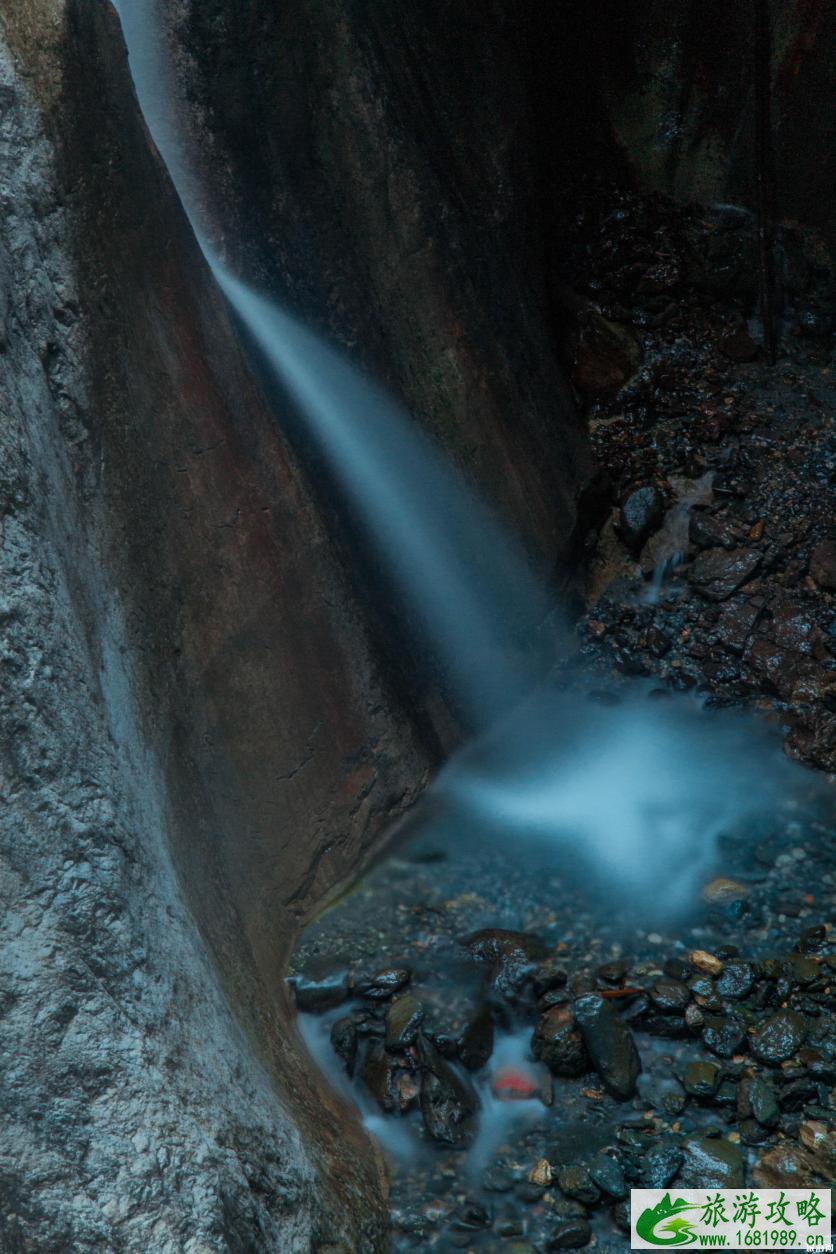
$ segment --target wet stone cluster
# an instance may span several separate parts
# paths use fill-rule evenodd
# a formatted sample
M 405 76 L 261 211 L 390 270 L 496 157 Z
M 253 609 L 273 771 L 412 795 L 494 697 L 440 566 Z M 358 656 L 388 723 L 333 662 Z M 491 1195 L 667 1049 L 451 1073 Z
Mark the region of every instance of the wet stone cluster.
M 391 1120 L 409 1117 L 411 1140 L 393 1162 L 393 1240 L 395 1249 L 493 1248 L 523 1252 L 575 1248 L 622 1249 L 628 1228 L 630 1187 L 802 1187 L 827 1182 L 836 1168 L 836 992 L 836 957 L 827 926 L 815 924 L 800 929 L 795 947 L 756 957 L 742 955 L 733 943 L 706 949 L 677 947 L 676 955 L 633 961 L 624 956 L 593 964 L 570 955 L 565 944 L 550 945 L 534 932 L 488 927 L 453 939 L 435 975 L 426 967 L 419 975 L 420 989 L 405 962 L 370 973 L 297 974 L 293 987 L 300 1012 L 326 1014 L 331 1050 L 362 1112 L 372 1104 Z M 722 879 L 708 886 L 709 913 L 735 894 L 735 881 Z M 480 1130 L 502 1104 L 511 1112 L 497 1137 L 485 1142 Z M 511 1065 L 493 1065 L 513 1033 L 523 1043 Z M 515 1121 L 514 1105 L 527 1116 Z
M 834 505 L 836 377 L 833 366 L 833 265 L 824 243 L 810 231 L 784 224 L 777 237 L 779 356 L 774 367 L 764 363 L 757 317 L 757 249 L 754 216 L 735 206 L 678 205 L 662 196 L 628 193 L 596 184 L 566 207 L 558 283 L 568 360 L 579 402 L 587 413 L 601 475 L 597 519 L 586 540 L 589 559 L 588 610 L 581 628 L 583 659 L 607 672 L 658 677 L 662 691 L 692 691 L 716 706 L 758 705 L 783 725 L 789 756 L 832 772 L 836 766 L 836 542 L 833 529 Z
M 650 922 L 627 890 L 600 886 L 569 845 L 540 857 L 534 844 L 465 829 L 439 836 L 431 821 L 305 934 L 293 961 L 301 1027 L 315 1057 L 379 1140 L 389 1161 L 393 1250 L 493 1249 L 524 1254 L 584 1247 L 626 1249 L 630 1187 L 811 1187 L 832 1179 L 836 1170 L 834 955 L 829 921 L 836 898 L 832 808 L 811 771 L 810 796 L 789 799 L 781 812 L 720 835 L 715 866 L 690 910 L 673 920 Z M 601 473 L 586 505 L 584 613 L 554 681 L 604 705 L 689 693 L 708 707 L 753 707 L 780 728 L 788 756 L 826 772 L 836 768 L 836 555 L 832 528 L 834 475 L 833 266 L 814 234 L 785 224 L 777 238 L 779 360 L 773 368 L 764 363 L 756 316 L 757 242 L 753 215 L 732 206 L 681 206 L 661 196 L 616 190 L 596 179 L 568 193 L 552 285 L 568 370 L 590 427 Z

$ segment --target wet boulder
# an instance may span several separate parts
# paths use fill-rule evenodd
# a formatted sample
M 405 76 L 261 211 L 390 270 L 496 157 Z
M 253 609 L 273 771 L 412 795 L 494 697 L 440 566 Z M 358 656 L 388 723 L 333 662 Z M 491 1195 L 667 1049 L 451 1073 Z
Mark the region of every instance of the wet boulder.
M 493 1015 L 490 1006 L 483 1006 L 476 1011 L 464 1031 L 458 1043 L 458 1055 L 463 1065 L 469 1070 L 478 1070 L 485 1066 L 489 1059 L 493 1050 L 494 1032 Z
M 356 991 L 360 996 L 373 1000 L 385 1000 L 408 985 L 411 978 L 411 972 L 406 968 L 393 968 L 384 969 L 369 977 L 359 979 L 356 985 Z
M 663 1014 L 675 1014 L 683 1012 L 690 1002 L 691 992 L 687 985 L 681 981 L 669 978 L 663 978 L 650 988 L 650 999 L 656 1009 Z
M 761 1062 L 776 1066 L 792 1057 L 803 1044 L 807 1034 L 807 1025 L 803 1016 L 791 1010 L 781 1010 L 761 1024 L 752 1037 L 752 1051 Z
M 463 1233 L 476 1233 L 490 1227 L 492 1220 L 491 1214 L 479 1203 L 472 1201 L 466 1201 L 455 1210 L 449 1219 L 449 1226 L 454 1232 Z
M 353 1076 L 358 1048 L 358 1036 L 357 1027 L 353 1019 L 349 1016 L 344 1016 L 334 1022 L 331 1028 L 330 1035 L 331 1046 L 343 1065 L 348 1075 Z
M 588 1168 L 581 1164 L 572 1164 L 561 1168 L 558 1173 L 558 1183 L 562 1193 L 566 1196 L 589 1206 L 594 1206 L 600 1198 L 600 1191 Z
M 828 1128 L 823 1122 L 811 1121 L 802 1124 L 798 1135 L 802 1145 L 808 1153 L 815 1170 L 824 1177 L 832 1180 L 836 1178 L 836 1128 Z
M 722 1016 L 711 1015 L 705 1017 L 702 1033 L 702 1040 L 707 1049 L 721 1058 L 730 1058 L 744 1047 L 746 1042 L 746 1032 L 744 1023 L 734 1015 Z
M 589 1172 L 592 1179 L 600 1191 L 607 1196 L 615 1200 L 621 1200 L 628 1196 L 629 1190 L 622 1166 L 615 1158 L 608 1154 L 600 1152 L 590 1165 Z
M 551 1237 L 546 1248 L 551 1251 L 582 1248 L 588 1245 L 592 1237 L 592 1232 L 588 1221 L 579 1217 L 560 1220 L 553 1230 Z
M 666 1188 L 678 1175 L 684 1161 L 684 1152 L 673 1140 L 665 1139 L 642 1155 L 640 1166 L 640 1181 L 643 1188 Z
M 703 551 L 698 555 L 689 571 L 689 580 L 702 596 L 711 601 L 725 601 L 730 597 L 753 576 L 761 562 L 761 554 L 757 549 L 741 548 L 727 550 L 723 548 L 711 548 Z
M 470 1083 L 451 1066 L 424 1037 L 419 1040 L 419 1053 L 422 1069 L 420 1096 L 420 1108 L 426 1130 L 433 1139 L 441 1143 L 457 1147 L 468 1145 L 474 1131 L 474 1117 L 480 1103 Z
M 585 302 L 575 307 L 577 322 L 574 348 L 573 381 L 584 397 L 590 400 L 611 400 L 636 372 L 641 364 L 642 352 L 640 342 L 630 328 L 605 317 L 595 305 Z
M 371 1038 L 367 1043 L 360 1071 L 360 1077 L 365 1087 L 385 1113 L 394 1113 L 399 1107 L 397 1087 L 397 1062 L 385 1049 L 382 1042 L 377 1038 Z
M 752 964 L 743 960 L 735 959 L 727 962 L 721 975 L 717 978 L 715 984 L 716 990 L 724 999 L 737 1000 L 747 997 L 754 985 L 755 973 Z
M 597 994 L 590 994 L 578 999 L 573 1005 L 573 1015 L 593 1065 L 605 1087 L 613 1096 L 625 1100 L 635 1094 L 637 1078 L 641 1070 L 640 1058 L 631 1030 L 609 1003 Z
M 569 1006 L 559 1005 L 551 1008 L 539 1020 L 533 1036 L 531 1046 L 533 1054 L 543 1062 L 555 1076 L 578 1077 L 590 1070 L 591 1062 L 582 1036 Z
M 750 334 L 744 322 L 740 322 L 720 336 L 719 345 L 720 351 L 729 360 L 736 363 L 742 363 L 754 361 L 760 352 L 758 346 Z
M 540 964 L 533 973 L 533 981 L 535 992 L 538 997 L 564 987 L 567 983 L 568 975 L 566 967 L 556 959 L 550 958 Z
M 419 1094 L 419 1077 L 415 1067 L 414 1059 L 395 1056 L 387 1051 L 379 1038 L 371 1038 L 367 1044 L 360 1071 L 360 1077 L 365 1087 L 386 1114 L 404 1114 L 417 1102 Z
M 744 1079 L 740 1084 L 737 1095 L 737 1112 L 740 1119 L 754 1118 L 758 1124 L 765 1128 L 772 1128 L 777 1126 L 780 1116 L 780 1110 L 776 1094 L 772 1086 L 760 1077 Z
M 654 484 L 638 488 L 630 493 L 622 505 L 619 515 L 618 528 L 625 543 L 632 553 L 638 555 L 647 539 L 660 527 L 664 516 L 665 502 L 661 492 Z
M 527 933 L 495 928 L 479 930 L 459 941 L 469 955 L 487 969 L 490 981 L 498 991 L 509 997 L 516 997 L 535 966 L 546 958 L 548 949 L 539 938 Z
M 742 1187 L 744 1182 L 744 1159 L 741 1150 L 731 1142 L 719 1137 L 695 1137 L 686 1139 L 683 1145 L 684 1161 L 678 1183 L 683 1187 L 704 1188 L 731 1188 Z
M 691 543 L 701 549 L 721 548 L 732 549 L 739 545 L 746 534 L 734 520 L 706 509 L 696 509 L 692 511 L 689 521 L 688 536 Z
M 716 626 L 716 633 L 719 641 L 724 648 L 734 654 L 742 654 L 763 612 L 763 603 L 756 598 L 750 600 L 743 596 L 731 599 L 724 605 Z
M 299 976 L 290 980 L 297 1008 L 304 1013 L 321 1014 L 340 1005 L 348 998 L 350 989 L 348 973 L 344 971 L 326 973 L 320 977 L 306 976 Z
M 394 999 L 388 1009 L 385 1021 L 385 1045 L 387 1050 L 398 1052 L 405 1050 L 414 1043 L 424 1017 L 424 1007 L 410 994 Z
M 697 1061 L 689 1064 L 683 1076 L 683 1085 L 688 1095 L 701 1099 L 707 1099 L 713 1097 L 717 1090 L 720 1077 L 720 1069 L 715 1063 Z
M 829 1178 L 820 1170 L 821 1164 L 803 1147 L 788 1141 L 780 1143 L 773 1148 L 762 1153 L 752 1172 L 753 1183 L 758 1187 L 776 1189 L 796 1189 L 814 1187 Z

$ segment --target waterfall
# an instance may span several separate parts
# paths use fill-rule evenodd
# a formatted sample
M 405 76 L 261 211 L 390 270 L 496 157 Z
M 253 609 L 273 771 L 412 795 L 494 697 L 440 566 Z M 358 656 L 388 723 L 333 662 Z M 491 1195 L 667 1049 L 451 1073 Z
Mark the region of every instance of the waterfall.
M 291 315 L 230 272 L 213 245 L 196 156 L 178 122 L 179 104 L 156 0 L 117 0 L 139 104 L 217 283 L 282 389 L 295 403 L 312 438 L 411 615 L 417 621 L 479 737 L 444 770 L 435 791 L 443 815 L 457 834 L 473 829 L 552 849 L 563 847 L 631 895 L 637 911 L 656 916 L 684 904 L 710 869 L 717 837 L 730 826 L 776 804 L 790 767 L 784 759 L 753 734 L 752 724 L 706 712 L 691 698 L 648 703 L 645 688 L 613 710 L 539 686 L 545 664 L 544 627 L 555 615 L 549 594 L 530 568 L 522 549 L 396 402 Z
M 213 245 L 199 177 L 187 137 L 177 124 L 176 90 L 167 55 L 161 11 L 154 0 L 117 0 L 138 100 L 150 132 L 171 177 L 204 256 L 218 284 L 273 377 L 297 407 L 333 479 L 411 615 L 423 628 L 421 641 L 434 654 L 471 729 L 484 728 L 512 706 L 541 678 L 549 654 L 548 635 L 554 612 L 544 581 L 535 578 L 522 547 L 503 527 L 399 404 L 340 354 L 283 309 L 232 274 Z

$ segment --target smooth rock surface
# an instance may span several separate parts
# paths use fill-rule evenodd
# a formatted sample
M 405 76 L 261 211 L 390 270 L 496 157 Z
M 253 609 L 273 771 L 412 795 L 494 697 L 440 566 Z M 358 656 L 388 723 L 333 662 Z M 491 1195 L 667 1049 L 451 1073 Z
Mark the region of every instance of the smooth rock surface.
M 618 1098 L 625 1100 L 634 1094 L 641 1065 L 635 1042 L 629 1027 L 605 1000 L 595 994 L 590 994 L 577 1000 L 573 1006 L 573 1014 L 594 1067 L 608 1091 Z

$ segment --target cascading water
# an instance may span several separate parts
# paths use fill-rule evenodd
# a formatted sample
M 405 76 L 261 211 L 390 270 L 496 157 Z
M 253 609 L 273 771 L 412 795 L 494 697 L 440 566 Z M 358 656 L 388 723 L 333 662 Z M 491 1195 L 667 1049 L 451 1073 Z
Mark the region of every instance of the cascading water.
M 479 740 L 447 767 L 437 787 L 442 813 L 453 827 L 500 831 L 548 847 L 564 845 L 634 893 L 643 910 L 665 911 L 685 901 L 711 862 L 714 839 L 724 826 L 769 803 L 779 784 L 779 771 L 764 768 L 764 752 L 734 724 L 700 712 L 686 701 L 668 701 L 668 708 L 639 699 L 612 710 L 572 701 L 539 684 L 544 670 L 544 627 L 553 612 L 550 596 L 532 572 L 522 551 L 394 401 L 283 310 L 230 273 L 214 247 L 198 168 L 178 119 L 177 96 L 154 0 L 117 0 L 140 106 L 220 288 L 281 387 L 288 393 L 412 615 L 417 618 Z
M 400 594 L 424 628 L 423 637 L 443 668 L 453 694 L 472 730 L 485 727 L 522 697 L 541 676 L 548 656 L 548 630 L 554 609 L 543 582 L 534 576 L 521 546 L 501 526 L 393 400 L 299 322 L 230 273 L 213 244 L 211 227 L 186 138 L 176 123 L 175 95 L 155 0 L 117 0 L 141 109 L 216 281 L 274 377 L 299 409 L 331 473 Z
M 412 424 L 396 403 L 314 335 L 268 300 L 260 296 L 215 263 L 213 267 L 221 287 L 277 377 L 297 403 L 328 462 L 332 474 L 343 489 L 406 602 L 423 623 L 425 637 L 442 665 L 472 728 L 484 728 L 512 706 L 538 681 L 546 658 L 545 637 L 552 610 L 545 590 L 532 574 L 522 550 Z

